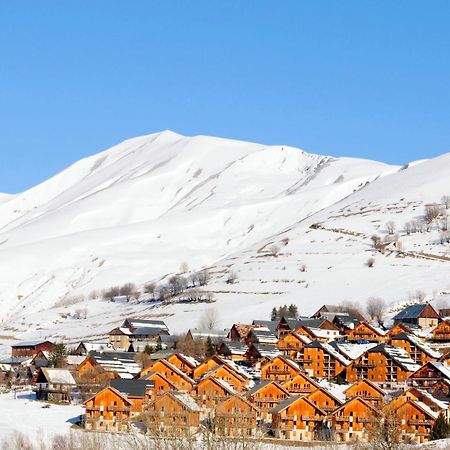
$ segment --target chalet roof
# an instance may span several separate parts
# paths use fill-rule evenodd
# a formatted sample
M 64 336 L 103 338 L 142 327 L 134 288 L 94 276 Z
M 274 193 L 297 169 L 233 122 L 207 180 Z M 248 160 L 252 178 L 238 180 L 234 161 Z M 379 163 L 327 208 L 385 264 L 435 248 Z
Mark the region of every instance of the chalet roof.
M 308 348 L 320 348 L 332 356 L 344 365 L 347 366 L 351 364 L 351 361 L 339 353 L 334 346 L 328 343 L 324 343 L 317 340 L 315 340 L 306 346 Z
M 194 368 L 200 365 L 200 362 L 193 357 L 190 356 L 183 353 L 175 353 L 189 365 L 193 368 Z
M 80 355 L 67 355 L 66 360 L 68 365 L 79 365 L 84 361 L 85 357 Z
M 51 341 L 47 340 L 36 340 L 32 341 L 23 341 L 15 343 L 11 345 L 12 348 L 29 347 L 34 347 L 40 344 L 47 343 L 53 344 Z
M 354 343 L 340 343 L 333 341 L 328 344 L 337 350 L 340 353 L 348 360 L 354 360 L 358 358 L 368 350 L 373 347 L 377 345 L 377 343 L 360 344 Z
M 419 394 L 429 402 L 433 404 L 438 410 L 447 410 L 448 406 L 448 402 L 445 402 L 436 398 L 429 392 L 423 389 L 417 388 L 411 388 L 416 390 Z
M 433 307 L 427 303 L 423 303 L 425 304 L 420 304 L 410 305 L 406 307 L 395 316 L 393 318 L 394 321 L 399 321 L 406 320 L 417 319 L 421 317 L 422 313 L 427 306 Z M 432 318 L 439 317 L 437 313 L 431 316 Z
M 253 403 L 248 400 L 243 396 L 237 393 L 230 397 L 229 397 L 225 400 L 216 406 L 215 410 L 218 417 L 222 414 L 218 411 L 223 408 L 226 404 L 235 400 L 238 400 L 244 403 L 251 409 L 257 412 L 259 412 L 259 408 Z M 228 411 L 226 414 L 228 415 Z
M 150 354 L 150 359 L 153 360 L 165 359 L 166 358 L 173 354 L 173 351 L 169 349 L 164 349 L 166 350 L 159 350 Z
M 378 391 L 381 395 L 386 396 L 386 391 L 385 391 L 379 386 L 375 383 L 371 381 L 366 378 L 363 378 L 355 382 L 345 389 L 344 393 L 345 393 L 353 387 L 363 383 L 365 383 L 372 387 L 374 389 Z
M 177 399 L 185 406 L 189 409 L 194 412 L 200 412 L 203 410 L 202 409 L 189 394 L 185 393 L 170 393 L 173 397 Z
M 440 362 L 437 362 L 432 361 L 425 363 L 422 367 L 427 366 L 431 366 L 441 374 L 443 378 L 450 381 L 450 369 L 446 366 Z M 420 368 L 416 370 L 419 370 L 421 367 L 418 367 Z
M 128 323 L 131 327 L 135 328 L 144 327 L 156 327 L 163 328 L 167 330 L 169 329 L 163 320 L 146 319 L 128 318 L 123 321 L 122 327 L 126 327 Z
M 127 352 L 99 352 L 93 351 L 89 352 L 89 356 L 95 359 L 95 360 L 106 372 L 116 372 L 120 378 L 132 378 L 140 372 L 140 367 L 134 360 L 135 353 Z
M 161 362 L 169 368 L 178 375 L 183 378 L 187 381 L 194 385 L 195 383 L 193 379 L 179 369 L 174 365 L 165 359 L 161 359 L 154 363 L 155 365 L 157 362 Z M 219 366 L 215 366 L 216 369 Z
M 345 393 L 344 395 L 345 389 L 345 385 L 339 385 L 332 383 L 326 379 L 322 379 L 319 383 L 319 387 L 317 391 L 310 392 L 307 396 L 308 398 L 320 391 L 334 399 L 338 404 L 342 405 L 346 400 Z
M 420 401 L 412 400 L 410 400 L 408 401 L 415 405 L 420 409 L 426 414 L 434 419 L 437 419 L 439 414 L 439 413 L 432 410 L 429 406 L 424 403 Z
M 302 334 L 298 333 L 294 331 L 289 332 L 286 336 L 290 335 L 294 336 L 299 340 L 303 342 L 304 344 L 308 344 L 313 341 L 308 337 Z
M 225 390 L 231 394 L 234 395 L 236 394 L 236 390 L 227 382 L 226 381 L 219 378 L 213 377 L 209 377 L 208 380 L 210 380 L 216 383 L 220 386 Z M 201 382 L 204 381 L 206 381 L 206 379 L 202 379 Z
M 41 368 L 40 370 L 43 376 L 44 376 L 48 383 L 54 384 L 77 385 L 72 375 L 69 370 L 65 369 L 49 368 Z M 39 375 L 38 378 L 39 380 Z
M 415 345 L 420 349 L 426 354 L 431 357 L 438 359 L 443 355 L 437 351 L 432 349 L 427 343 L 423 342 L 420 338 L 413 334 L 407 333 L 399 333 L 392 336 L 391 339 L 398 339 L 407 340 Z
M 252 324 L 252 325 L 256 325 L 260 327 L 265 327 L 269 329 L 274 335 L 277 333 L 277 328 L 279 321 L 256 320 L 254 320 Z
M 213 338 L 220 338 L 225 339 L 228 335 L 230 330 L 229 329 L 219 330 L 199 330 L 196 328 L 192 329 L 189 329 L 188 332 L 194 339 L 197 338 L 197 339 L 208 338 L 208 337 Z
M 93 395 L 84 402 L 85 405 L 91 400 L 98 396 L 98 395 L 106 390 L 110 390 L 124 400 L 124 402 L 125 402 L 130 405 L 133 405 L 133 402 L 125 395 L 121 393 L 121 392 L 110 386 L 106 386 L 98 392 Z
M 281 355 L 281 351 L 279 350 L 277 346 L 273 345 L 261 344 L 251 344 L 249 348 L 253 347 L 261 356 L 262 357 L 274 358 L 276 356 Z
M 273 380 L 264 380 L 256 384 L 248 391 L 247 391 L 246 395 L 250 396 L 256 393 L 265 387 L 271 384 L 274 384 L 279 388 L 284 391 L 289 395 L 288 391 L 285 390 L 280 384 Z
M 125 379 L 116 379 L 111 381 L 110 385 L 115 389 L 123 394 L 127 396 L 134 397 L 145 397 L 146 391 L 149 388 L 153 389 L 156 383 L 153 381 L 141 379 L 131 379 L 133 380 Z
M 411 358 L 405 350 L 398 347 L 388 345 L 384 344 L 379 344 L 374 347 L 370 348 L 367 352 L 379 352 L 387 354 L 391 358 L 406 370 L 412 372 L 417 371 L 421 366 L 417 364 Z
M 247 324 L 234 324 L 232 328 L 234 328 L 238 333 L 241 338 L 242 339 L 248 338 L 247 337 L 250 331 L 254 328 L 255 328 L 255 325 Z
M 258 341 L 262 342 L 267 343 L 271 342 L 276 343 L 278 340 L 277 336 L 270 329 L 266 327 L 258 327 L 251 330 L 250 334 L 255 337 Z
M 248 349 L 248 347 L 245 343 L 238 341 L 225 341 L 221 344 L 229 350 L 231 354 L 238 355 L 244 355 Z
M 32 360 L 32 357 L 28 356 L 12 356 L 1 360 L 0 362 L 1 364 L 14 365 L 21 365 L 26 366 L 30 364 Z
M 274 357 L 268 362 L 265 364 L 270 364 L 274 359 L 278 358 L 282 360 L 293 368 L 297 371 L 299 372 L 303 372 L 304 370 L 303 368 L 299 366 L 299 364 L 290 358 L 284 355 L 281 355 L 281 354 Z
M 132 333 L 128 328 L 124 327 L 116 327 L 109 332 L 109 335 L 131 335 Z
M 273 413 L 279 413 L 294 403 L 299 399 L 302 398 L 302 395 L 293 395 L 283 400 L 276 406 L 270 411 Z
M 131 333 L 132 336 L 157 336 L 162 333 L 163 334 L 167 333 L 168 331 L 167 327 L 157 326 L 159 327 L 151 326 L 147 326 L 145 327 L 141 327 L 133 328 L 132 332 Z
M 91 342 L 81 341 L 77 348 L 81 346 L 85 348 L 88 353 L 92 351 L 104 351 L 109 349 L 110 350 L 112 349 L 110 343 L 108 342 Z

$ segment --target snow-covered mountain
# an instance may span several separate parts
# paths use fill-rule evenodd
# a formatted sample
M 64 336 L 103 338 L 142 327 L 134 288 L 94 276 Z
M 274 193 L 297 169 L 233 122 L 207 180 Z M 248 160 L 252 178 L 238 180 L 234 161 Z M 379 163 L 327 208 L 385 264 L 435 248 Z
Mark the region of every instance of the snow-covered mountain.
M 60 337 L 77 337 L 104 332 L 124 316 L 132 314 L 166 316 L 169 325 L 180 331 L 195 324 L 204 305 L 172 305 L 156 308 L 145 302 L 107 305 L 101 300 L 86 300 L 76 305 L 59 306 L 64 298 L 127 282 L 141 285 L 179 271 L 181 262 L 187 262 L 191 269 L 209 266 L 213 276 L 208 289 L 214 291 L 217 300 L 214 306 L 224 318 L 223 325 L 257 316 L 265 317 L 273 305 L 295 301 L 308 312 L 320 303 L 367 298 L 371 294 L 404 298 L 409 289 L 443 290 L 449 285 L 450 264 L 443 260 L 407 257 L 398 261 L 383 255 L 371 270 L 364 263 L 370 251 L 369 236 L 375 232 L 382 234 L 385 221 L 394 220 L 399 228 L 422 210 L 425 203 L 437 201 L 450 190 L 450 154 L 402 168 L 365 160 L 312 155 L 292 147 L 263 145 L 201 136 L 186 137 L 167 131 L 129 140 L 97 155 L 81 160 L 56 176 L 21 194 L 10 196 L 0 194 L 0 314 L 6 336 L 56 335 Z M 415 250 L 427 249 L 439 255 L 448 254 L 448 246 L 435 244 L 428 232 L 427 237 L 406 236 L 403 244 Z M 238 273 L 239 284 L 225 285 L 225 274 L 230 268 Z M 88 308 L 88 319 L 71 320 L 73 308 Z M 274 243 L 280 248 L 279 256 L 272 256 L 265 250 Z M 419 274 L 426 274 L 426 282 L 418 283 Z M 299 264 L 308 266 L 306 272 L 299 271 Z

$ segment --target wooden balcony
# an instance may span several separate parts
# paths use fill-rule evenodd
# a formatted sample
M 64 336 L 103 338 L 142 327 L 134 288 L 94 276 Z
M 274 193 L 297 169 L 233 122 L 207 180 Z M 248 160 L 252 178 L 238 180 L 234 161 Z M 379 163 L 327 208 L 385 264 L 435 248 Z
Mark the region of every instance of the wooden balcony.
M 107 406 L 106 409 L 109 412 L 130 412 L 130 407 L 118 406 Z
M 335 416 L 335 420 L 341 422 L 351 422 L 349 421 L 353 418 L 349 416 Z
M 86 411 L 99 411 L 101 410 L 100 406 L 86 406 Z
M 324 418 L 321 416 L 306 416 L 302 415 L 301 418 L 302 421 L 322 421 Z
M 417 425 L 432 426 L 434 422 L 433 420 L 429 420 L 425 419 L 421 420 L 414 419 L 416 420 L 408 420 L 407 423 L 409 425 Z

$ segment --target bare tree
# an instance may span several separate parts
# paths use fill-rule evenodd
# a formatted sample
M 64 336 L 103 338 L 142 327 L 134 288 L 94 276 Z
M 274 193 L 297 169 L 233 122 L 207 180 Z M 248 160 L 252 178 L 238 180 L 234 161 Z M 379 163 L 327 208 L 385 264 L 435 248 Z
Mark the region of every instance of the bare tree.
M 132 295 L 132 294 L 136 292 L 136 288 L 135 284 L 131 283 L 127 283 L 120 287 L 120 290 L 119 295 L 124 296 L 128 299 L 126 300 L 129 301 Z
M 372 297 L 367 300 L 366 309 L 366 311 L 370 319 L 378 321 L 380 323 L 382 323 L 385 309 L 386 306 L 384 300 L 380 298 Z
M 204 312 L 200 318 L 198 326 L 199 329 L 203 331 L 209 331 L 215 329 L 219 320 L 218 315 L 216 309 L 212 308 L 207 308 Z
M 197 273 L 197 278 L 200 285 L 200 286 L 204 286 L 209 282 L 210 278 L 210 274 L 208 270 L 206 269 L 204 269 L 198 272 Z
M 187 273 L 189 271 L 189 267 L 188 263 L 184 261 L 184 262 L 181 263 L 180 268 L 181 273 Z
M 112 301 L 117 297 L 120 295 L 120 287 L 118 286 L 114 286 L 104 290 L 102 293 L 102 297 L 105 301 L 106 299 Z
M 179 294 L 185 290 L 187 286 L 187 279 L 181 276 L 175 275 L 171 277 L 170 277 L 168 281 L 168 287 L 172 294 L 172 295 L 176 295 Z
M 152 298 L 154 298 L 156 289 L 156 284 L 154 283 L 146 283 L 144 287 L 144 293 L 149 294 L 150 294 Z
M 444 195 L 443 197 L 442 195 L 441 201 L 444 205 L 446 209 L 449 209 L 450 207 L 450 195 Z
M 396 227 L 395 223 L 392 221 L 388 221 L 386 224 L 386 229 L 388 233 L 388 234 L 393 235 L 395 233 Z
M 430 204 L 425 206 L 424 219 L 426 224 L 431 224 L 438 218 L 441 213 L 441 206 L 437 204 Z

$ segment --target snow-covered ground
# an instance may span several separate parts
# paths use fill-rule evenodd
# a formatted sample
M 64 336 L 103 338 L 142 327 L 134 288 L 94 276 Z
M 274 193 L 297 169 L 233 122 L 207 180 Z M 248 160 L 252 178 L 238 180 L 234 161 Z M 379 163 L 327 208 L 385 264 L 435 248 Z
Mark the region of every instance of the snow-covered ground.
M 77 163 L 53 178 L 21 194 L 0 197 L 0 344 L 0 354 L 8 353 L 11 340 L 45 337 L 66 341 L 100 337 L 128 316 L 159 317 L 167 322 L 172 332 L 183 332 L 197 324 L 206 304 L 178 304 L 158 306 L 145 301 L 112 303 L 100 299 L 88 300 L 89 292 L 132 281 L 140 286 L 149 281 L 158 282 L 179 271 L 182 262 L 187 262 L 191 270 L 209 266 L 212 277 L 206 288 L 214 293 L 216 302 L 209 307 L 216 309 L 220 327 L 229 327 L 235 322 L 268 317 L 273 306 L 295 302 L 302 314 L 310 314 L 324 303 L 351 301 L 361 304 L 370 296 L 382 297 L 394 305 L 407 301 L 418 289 L 431 296 L 450 291 L 450 245 L 439 244 L 439 230 L 405 236 L 404 223 L 422 215 L 425 204 L 438 201 L 450 191 L 450 154 L 401 168 L 371 161 L 313 155 L 291 147 L 269 146 L 201 136 L 188 138 L 168 131 L 133 139 Z M 402 256 L 390 250 L 383 255 L 371 250 L 370 235 L 386 236 L 385 223 L 395 221 L 405 252 Z M 236 272 L 239 281 L 234 284 L 225 283 L 229 270 Z M 80 294 L 87 298 L 71 304 L 62 299 Z M 77 310 L 86 311 L 87 319 L 75 319 Z M 274 257 L 269 250 L 274 243 L 280 250 Z M 367 259 L 374 256 L 375 267 L 367 267 Z
M 34 401 L 35 394 L 30 391 L 18 391 L 14 399 L 14 393 L 0 394 L 0 435 L 2 439 L 16 431 L 30 437 L 37 437 L 45 439 L 68 431 L 72 425 L 84 411 L 81 405 L 57 405 Z

